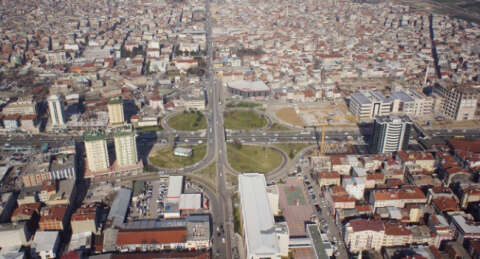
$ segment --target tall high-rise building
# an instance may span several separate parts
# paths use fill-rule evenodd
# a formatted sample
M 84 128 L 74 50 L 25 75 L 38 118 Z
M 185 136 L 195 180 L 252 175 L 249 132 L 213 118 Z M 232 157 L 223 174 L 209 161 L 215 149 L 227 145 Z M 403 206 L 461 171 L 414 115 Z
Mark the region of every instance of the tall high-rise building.
M 52 125 L 57 127 L 60 126 L 64 126 L 65 124 L 62 101 L 61 97 L 58 95 L 51 95 L 47 100 L 51 119 L 52 121 Z
M 110 165 L 110 162 L 108 152 L 106 137 L 104 130 L 93 130 L 91 131 L 85 131 L 83 136 L 84 138 L 86 157 L 87 155 L 87 164 L 88 168 L 91 172 L 95 172 L 104 171 L 108 169 Z
M 137 150 L 135 135 L 131 124 L 128 124 L 121 127 L 115 128 L 114 133 L 114 140 L 116 159 L 117 165 L 120 167 L 136 165 L 138 161 L 138 157 Z
M 386 153 L 398 151 L 407 149 L 409 141 L 411 128 L 413 123 L 409 117 L 405 115 L 401 116 L 397 115 L 391 115 L 389 116 L 376 116 L 374 124 L 372 138 L 370 142 L 370 152 L 375 153 Z
M 109 123 L 112 125 L 118 124 L 122 124 L 125 122 L 123 105 L 123 101 L 122 97 L 117 97 L 110 99 L 107 106 L 108 108 L 109 119 Z

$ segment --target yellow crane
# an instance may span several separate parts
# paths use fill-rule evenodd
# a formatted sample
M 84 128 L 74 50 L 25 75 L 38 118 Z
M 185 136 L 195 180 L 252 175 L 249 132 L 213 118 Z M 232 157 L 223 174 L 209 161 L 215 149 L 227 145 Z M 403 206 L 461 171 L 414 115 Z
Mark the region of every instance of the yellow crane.
M 327 125 L 328 124 L 320 124 L 322 125 L 318 125 L 304 126 L 304 128 L 313 128 L 314 130 L 314 134 L 317 141 L 317 147 L 320 152 L 320 153 L 322 156 L 325 152 L 325 134 L 326 130 L 325 129 Z M 320 143 L 319 140 L 319 135 L 316 128 L 321 127 L 321 132 Z

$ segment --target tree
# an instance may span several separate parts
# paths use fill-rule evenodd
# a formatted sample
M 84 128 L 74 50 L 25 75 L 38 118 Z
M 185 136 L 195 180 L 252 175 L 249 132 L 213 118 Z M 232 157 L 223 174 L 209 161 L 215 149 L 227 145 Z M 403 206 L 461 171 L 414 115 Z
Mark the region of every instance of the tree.
M 242 148 L 242 143 L 237 139 L 235 139 L 233 143 L 233 145 L 237 150 L 238 148 L 238 150 Z

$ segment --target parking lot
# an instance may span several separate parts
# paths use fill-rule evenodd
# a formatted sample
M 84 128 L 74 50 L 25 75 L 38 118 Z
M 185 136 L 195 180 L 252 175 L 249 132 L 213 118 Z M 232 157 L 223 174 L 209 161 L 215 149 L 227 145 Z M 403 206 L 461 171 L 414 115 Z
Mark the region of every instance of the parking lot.
M 134 183 L 134 192 L 131 205 L 129 218 L 134 219 L 139 219 L 150 218 L 154 219 L 163 217 L 164 205 L 164 200 L 167 192 L 168 186 L 168 181 L 162 180 L 152 182 L 140 181 Z

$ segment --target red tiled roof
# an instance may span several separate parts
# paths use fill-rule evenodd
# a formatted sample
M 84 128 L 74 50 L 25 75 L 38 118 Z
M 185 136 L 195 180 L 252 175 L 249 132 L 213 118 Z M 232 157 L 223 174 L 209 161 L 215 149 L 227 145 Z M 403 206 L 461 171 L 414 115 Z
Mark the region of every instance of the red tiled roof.
M 322 173 L 318 173 L 318 177 L 320 178 L 324 178 L 333 179 L 340 178 L 340 175 L 336 172 L 320 172 Z
M 40 201 L 36 203 L 28 204 L 24 204 L 20 205 L 17 209 L 15 209 L 12 215 L 12 217 L 18 216 L 20 214 L 32 216 L 34 212 L 38 212 L 41 205 Z
M 187 230 L 184 228 L 170 228 L 168 229 L 139 230 L 127 230 L 123 229 L 118 232 L 116 243 L 118 245 L 143 244 L 158 244 L 181 243 L 185 243 L 187 235 Z
M 453 139 L 449 139 L 448 141 L 454 150 L 461 150 L 468 151 L 476 153 L 480 153 L 480 140 L 469 140 Z
M 55 181 L 46 181 L 42 182 L 42 184 L 41 191 L 45 191 L 49 192 L 56 191 L 56 186 Z
M 388 235 L 395 235 L 397 236 L 401 235 L 406 236 L 411 234 L 411 231 L 407 229 L 404 225 L 398 222 L 388 222 L 384 224 L 385 228 L 385 234 Z
M 355 232 L 371 230 L 372 231 L 384 231 L 385 229 L 384 222 L 380 220 L 376 220 L 358 219 L 353 219 L 355 220 L 351 220 L 348 224 L 352 227 Z
M 67 209 L 67 207 L 63 205 L 59 205 L 57 206 L 52 206 L 43 208 L 40 213 L 41 217 L 40 222 L 45 221 L 53 220 L 58 221 L 63 221 L 63 219 L 66 213 Z
M 454 211 L 458 210 L 458 208 L 456 200 L 450 197 L 439 197 L 432 200 L 432 201 L 435 205 L 438 208 L 443 212 L 450 211 Z
M 34 114 L 28 114 L 30 115 L 25 115 L 21 116 L 21 120 L 34 120 L 37 116 Z
M 78 221 L 91 220 L 95 219 L 97 212 L 98 206 L 94 204 L 93 205 L 85 207 L 78 208 L 76 212 L 72 215 L 71 221 Z
M 20 117 L 20 115 L 16 114 L 12 114 L 10 115 L 6 115 L 2 118 L 5 120 L 18 120 Z
M 420 199 L 425 198 L 425 196 L 421 190 L 417 187 L 412 187 L 410 188 L 398 189 L 382 190 L 378 190 L 374 192 L 374 196 L 375 200 L 383 200 L 404 199 Z
M 113 254 L 110 259 L 136 259 L 140 258 L 145 259 L 155 259 L 164 258 L 187 259 L 210 259 L 210 255 L 208 251 L 190 251 L 186 252 L 173 252 L 163 253 L 159 252 L 155 253 L 127 253 Z

